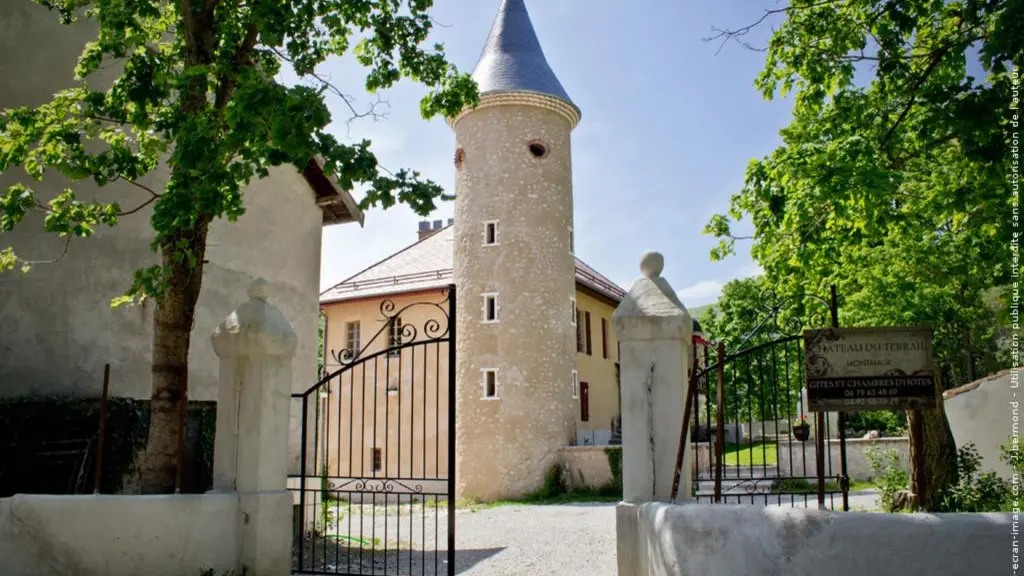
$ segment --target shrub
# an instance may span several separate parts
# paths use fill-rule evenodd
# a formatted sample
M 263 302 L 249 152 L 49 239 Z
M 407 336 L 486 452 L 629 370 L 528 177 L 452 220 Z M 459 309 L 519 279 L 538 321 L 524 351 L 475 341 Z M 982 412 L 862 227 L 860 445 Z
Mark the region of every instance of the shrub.
M 881 436 L 890 437 L 902 436 L 905 432 L 905 416 L 903 412 L 883 411 L 857 411 L 859 412 L 848 413 L 846 419 L 846 433 L 850 436 L 861 436 L 872 430 L 877 430 Z
M 874 448 L 868 448 L 865 454 L 872 468 L 874 478 L 881 491 L 881 504 L 883 509 L 888 512 L 899 512 L 903 510 L 902 500 L 899 496 L 900 492 L 904 491 L 908 488 L 909 476 L 898 453 L 891 449 L 884 452 Z
M 1011 486 L 993 471 L 979 473 L 981 466 L 981 458 L 972 442 L 960 448 L 957 461 L 958 481 L 943 494 L 940 506 L 941 512 L 994 512 L 1008 510 L 1012 501 Z M 1006 447 L 1002 447 L 1004 459 L 1007 455 Z

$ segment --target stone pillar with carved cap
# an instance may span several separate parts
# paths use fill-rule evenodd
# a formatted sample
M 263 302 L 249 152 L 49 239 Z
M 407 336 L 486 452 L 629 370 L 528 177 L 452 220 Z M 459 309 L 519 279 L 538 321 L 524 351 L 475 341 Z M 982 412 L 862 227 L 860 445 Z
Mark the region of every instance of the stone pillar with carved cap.
M 690 315 L 669 284 L 661 275 L 665 259 L 658 252 L 648 252 L 642 257 L 641 266 L 643 277 L 638 279 L 612 315 L 612 324 L 620 346 L 621 388 L 623 499 L 617 510 L 618 563 L 620 576 L 647 573 L 638 567 L 645 567 L 646 552 L 638 548 L 637 506 L 645 502 L 670 500 L 681 433 L 691 354 L 693 325 Z M 691 450 L 687 450 L 677 500 L 689 500 L 691 491 Z
M 289 409 L 291 390 L 291 363 L 297 347 L 297 338 L 287 319 L 268 299 L 266 281 L 257 278 L 248 288 L 249 299 L 228 316 L 217 328 L 212 338 L 213 347 L 220 360 L 220 374 L 214 459 L 214 492 L 238 492 L 240 508 L 240 567 L 260 576 L 283 575 L 291 573 L 292 499 L 286 488 L 288 459 Z

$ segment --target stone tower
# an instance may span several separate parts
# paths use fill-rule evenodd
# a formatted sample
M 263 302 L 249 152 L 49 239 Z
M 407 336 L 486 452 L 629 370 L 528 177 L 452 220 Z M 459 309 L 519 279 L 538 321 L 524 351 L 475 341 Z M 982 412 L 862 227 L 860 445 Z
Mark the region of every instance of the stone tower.
M 557 450 L 573 438 L 575 345 L 575 263 L 573 253 L 573 197 L 571 167 L 571 134 L 581 116 L 546 61 L 523 0 L 503 0 L 474 75 L 481 93 L 480 104 L 450 121 L 456 136 L 456 192 L 454 242 L 454 276 L 458 294 L 457 323 L 457 492 L 460 497 L 484 501 L 522 496 L 542 486 L 546 471 L 556 462 Z

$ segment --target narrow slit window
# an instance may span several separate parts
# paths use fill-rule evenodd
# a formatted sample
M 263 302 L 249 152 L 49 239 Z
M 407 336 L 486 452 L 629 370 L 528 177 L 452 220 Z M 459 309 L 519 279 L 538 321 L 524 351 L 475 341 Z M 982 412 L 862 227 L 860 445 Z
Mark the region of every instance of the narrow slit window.
M 584 422 L 588 422 L 590 418 L 589 409 L 589 384 L 583 381 L 580 385 L 580 399 L 581 421 Z
M 489 221 L 484 223 L 484 245 L 489 246 L 498 245 L 498 221 Z
M 603 318 L 601 320 L 601 332 L 602 354 L 603 359 L 609 359 L 608 350 L 608 346 L 607 331 L 608 324 L 607 319 Z
M 484 399 L 498 399 L 497 388 L 497 369 L 484 369 L 482 371 L 483 379 L 482 377 L 483 395 Z
M 571 316 L 570 322 L 573 326 L 577 325 L 578 321 L 578 309 L 576 306 L 576 298 L 570 298 Z
M 591 321 L 591 315 L 589 311 L 584 312 L 585 324 L 585 351 L 587 355 L 592 355 Z
M 574 232 L 572 227 L 570 227 L 569 230 L 569 250 L 570 254 L 574 254 Z
M 586 353 L 586 344 L 584 330 L 584 326 L 582 322 L 576 321 L 576 329 L 577 351 L 582 353 Z M 580 313 L 579 309 L 576 309 L 576 316 L 578 321 L 580 317 Z
M 374 472 L 378 472 L 382 471 L 382 452 L 380 448 L 373 448 L 373 453 L 372 457 L 373 459 L 372 463 Z
M 485 323 L 493 323 L 498 321 L 498 294 L 496 293 L 483 294 L 483 315 Z
M 571 372 L 571 384 L 572 398 L 579 398 L 579 382 L 578 371 L 574 369 Z

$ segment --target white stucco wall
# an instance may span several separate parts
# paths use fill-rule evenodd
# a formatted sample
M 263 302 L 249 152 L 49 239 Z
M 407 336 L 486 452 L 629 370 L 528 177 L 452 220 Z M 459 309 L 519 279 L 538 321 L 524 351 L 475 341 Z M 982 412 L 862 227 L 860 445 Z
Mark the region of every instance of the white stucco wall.
M 20 495 L 0 500 L 0 575 L 9 576 L 197 576 L 205 569 L 213 569 L 217 575 L 238 569 L 238 494 L 220 494 L 164 496 L 66 496 Z
M 111 363 L 111 395 L 148 398 L 151 390 L 152 305 L 112 310 L 109 303 L 130 285 L 132 271 L 158 261 L 150 249 L 149 209 L 123 219 L 115 229 L 100 228 L 92 238 L 72 241 L 68 255 L 55 264 L 38 265 L 27 276 L 17 271 L 0 274 L 0 362 L 0 396 L 43 395 L 98 396 L 102 386 L 103 364 Z M 245 290 L 253 276 L 266 278 L 272 298 L 293 325 L 300 341 L 293 365 L 293 391 L 311 386 L 316 376 L 317 325 L 322 214 L 306 181 L 293 166 L 274 169 L 269 178 L 253 183 L 245 192 L 246 214 L 235 223 L 219 221 L 212 226 L 203 283 L 190 350 L 189 399 L 215 400 L 217 364 L 208 339 L 219 322 L 246 298 Z M 44 103 L 56 91 L 72 85 L 72 71 L 83 44 L 95 34 L 90 21 L 71 27 L 59 26 L 56 15 L 35 3 L 20 0 L 0 3 L 0 109 Z M 23 257 L 40 261 L 60 255 L 64 241 L 42 232 L 42 219 L 34 215 L 0 238 L 0 249 L 11 245 Z M 73 185 L 80 199 L 118 200 L 125 209 L 139 204 L 147 198 L 135 187 L 113 185 L 100 189 L 88 183 Z M 66 185 L 50 174 L 34 187 L 46 202 Z M 20 172 L 0 175 L 0 190 L 25 178 Z M 142 181 L 157 188 L 167 175 L 157 172 Z M 101 80 L 110 82 L 109 70 Z
M 1015 396 L 1020 382 L 1014 380 L 1009 369 L 955 390 L 946 392 L 944 404 L 947 417 L 958 448 L 973 442 L 983 460 L 982 471 L 995 471 L 1009 481 L 1013 469 L 1000 459 L 999 445 L 1009 444 L 1011 435 L 1020 433 L 1020 409 L 1017 403 L 1022 399 Z
M 648 503 L 639 505 L 623 503 L 617 510 L 619 576 L 699 576 L 712 575 L 775 576 L 780 575 L 803 576 L 962 576 L 966 575 L 987 576 L 1011 574 L 1011 514 L 907 514 L 837 513 L 808 509 L 775 507 Z

